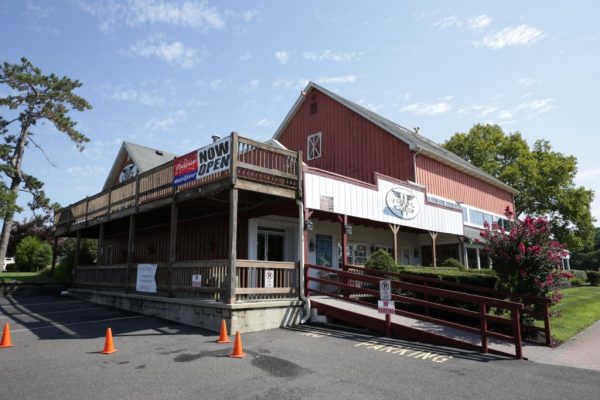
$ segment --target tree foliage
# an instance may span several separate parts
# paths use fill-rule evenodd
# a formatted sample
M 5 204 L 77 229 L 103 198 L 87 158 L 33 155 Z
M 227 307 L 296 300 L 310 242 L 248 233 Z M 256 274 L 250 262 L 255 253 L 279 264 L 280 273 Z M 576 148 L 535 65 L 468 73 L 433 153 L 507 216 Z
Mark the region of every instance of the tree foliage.
M 46 215 L 42 216 L 36 216 L 29 218 L 27 218 L 20 222 L 16 221 L 13 224 L 7 251 L 6 255 L 14 255 L 18 244 L 23 239 L 28 236 L 34 236 L 41 240 L 51 245 L 54 237 L 54 228 L 52 225 L 50 215 Z
M 50 264 L 52 256 L 52 251 L 50 245 L 33 236 L 29 236 L 25 238 L 17 245 L 15 257 L 15 262 L 19 271 L 38 271 L 43 269 Z
M 577 158 L 554 151 L 547 140 L 537 140 L 531 147 L 519 132 L 505 134 L 499 125 L 485 125 L 477 124 L 467 133 L 457 133 L 442 145 L 454 153 L 519 191 L 515 198 L 515 205 L 517 214 L 548 217 L 552 233 L 557 240 L 563 243 L 571 250 L 585 249 L 591 247 L 594 233 L 590 205 L 594 197 L 593 191 L 574 184 L 574 180 L 577 170 Z
M 0 173 L 3 177 L 0 187 L 0 207 L 4 204 L 2 233 L 0 235 L 0 260 L 5 257 L 15 212 L 20 211 L 16 201 L 20 192 L 26 192 L 32 196 L 27 206 L 33 211 L 41 209 L 48 213 L 59 207 L 47 198 L 43 189 L 43 182 L 23 170 L 22 165 L 26 148 L 35 147 L 50 161 L 46 152 L 34 139 L 35 134 L 34 129 L 39 123 L 50 122 L 60 133 L 64 133 L 81 151 L 89 139 L 76 129 L 76 123 L 69 115 L 70 110 L 83 111 L 91 108 L 90 104 L 82 97 L 73 92 L 82 85 L 79 81 L 53 74 L 45 75 L 26 58 L 22 58 L 18 64 L 3 63 L 0 67 L 0 85 L 5 86 L 9 94 L 0 98 L 0 131 L 5 142 L 0 145 Z
M 60 279 L 70 279 L 72 275 L 72 271 L 74 267 L 75 259 L 75 255 L 76 239 L 72 238 L 65 238 L 59 245 L 58 252 L 60 256 L 60 260 L 54 275 Z M 97 252 L 97 240 L 91 239 L 81 239 L 80 245 L 79 260 L 79 265 L 92 265 L 96 262 Z
M 593 249 L 590 251 L 573 252 L 571 255 L 571 268 L 581 270 L 591 269 L 592 270 L 600 270 L 600 228 L 595 228 L 595 236 Z

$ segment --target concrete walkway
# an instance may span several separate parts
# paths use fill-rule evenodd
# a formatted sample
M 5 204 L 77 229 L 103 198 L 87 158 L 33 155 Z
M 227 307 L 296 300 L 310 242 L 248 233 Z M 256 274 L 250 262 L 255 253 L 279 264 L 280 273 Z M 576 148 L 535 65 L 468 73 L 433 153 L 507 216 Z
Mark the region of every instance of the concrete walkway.
M 524 350 L 525 355 L 532 361 L 541 363 L 594 370 L 600 371 L 600 320 L 593 325 L 589 327 L 561 345 L 555 348 L 551 348 L 540 346 L 532 346 L 528 345 Z
M 597 323 L 576 335 L 570 340 L 555 348 L 531 344 L 523 341 L 523 356 L 531 361 L 540 363 L 588 369 L 600 371 L 600 320 Z M 468 332 L 402 316 L 395 315 L 391 318 L 393 323 L 402 325 L 456 339 L 476 345 L 481 345 L 481 340 L 479 335 Z M 312 296 L 310 300 L 375 318 L 384 318 L 383 314 L 378 314 L 376 310 L 371 308 L 329 297 L 321 296 Z M 490 338 L 489 343 L 490 347 L 513 355 L 515 350 L 513 343 Z

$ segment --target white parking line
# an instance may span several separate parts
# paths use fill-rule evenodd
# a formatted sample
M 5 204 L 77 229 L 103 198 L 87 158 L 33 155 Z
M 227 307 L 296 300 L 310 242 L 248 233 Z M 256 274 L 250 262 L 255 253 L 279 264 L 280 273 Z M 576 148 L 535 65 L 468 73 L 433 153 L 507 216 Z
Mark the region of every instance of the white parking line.
M 70 326 L 87 324 L 105 322 L 122 320 L 143 318 L 146 316 L 132 316 L 128 317 L 124 317 L 98 320 L 63 324 L 53 323 L 47 326 L 31 328 L 26 328 L 11 330 L 11 333 L 26 331 L 31 331 L 45 329 L 66 327 Z
M 74 300 L 72 301 L 57 301 L 53 302 L 37 303 L 32 303 L 28 304 L 28 303 L 19 304 L 13 305 L 15 304 L 4 304 L 0 305 L 0 308 L 9 307 L 23 307 L 32 306 L 43 305 L 54 304 L 54 305 L 58 304 L 79 303 L 84 302 L 80 300 Z
M 84 308 L 80 308 L 67 310 L 38 313 L 16 313 L 5 315 L 0 315 L 0 319 L 6 318 L 10 318 L 14 316 L 20 315 L 35 316 L 39 316 L 43 317 L 47 315 L 65 313 L 80 311 L 92 310 L 99 309 L 105 309 L 105 307 L 88 307 Z

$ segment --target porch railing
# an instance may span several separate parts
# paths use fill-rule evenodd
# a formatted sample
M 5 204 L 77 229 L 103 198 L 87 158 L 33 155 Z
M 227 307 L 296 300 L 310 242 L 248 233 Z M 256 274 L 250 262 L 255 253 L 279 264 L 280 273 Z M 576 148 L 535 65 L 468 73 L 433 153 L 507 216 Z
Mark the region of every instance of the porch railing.
M 156 296 L 191 297 L 197 299 L 222 301 L 226 300 L 226 293 L 228 289 L 228 280 L 229 260 L 203 260 L 175 262 L 170 267 L 165 263 L 158 264 L 155 278 L 157 286 Z M 298 298 L 299 269 L 297 263 L 291 262 L 278 262 L 247 260 L 236 260 L 236 301 L 240 302 Z M 128 272 L 128 266 L 124 264 L 103 266 L 77 266 L 74 271 L 73 284 L 75 288 L 91 289 L 100 291 L 121 292 L 127 292 L 145 294 L 149 293 L 136 292 L 137 264 L 131 265 Z M 192 275 L 202 275 L 202 287 L 192 287 Z M 272 287 L 267 287 L 266 271 L 273 274 Z
M 54 224 L 59 227 L 89 222 L 125 209 L 131 208 L 172 196 L 176 193 L 189 191 L 216 181 L 227 179 L 239 178 L 290 189 L 298 189 L 299 173 L 298 153 L 269 145 L 239 136 L 234 132 L 231 137 L 232 149 L 232 159 L 237 161 L 231 163 L 232 168 L 197 179 L 177 187 L 173 187 L 173 176 L 174 160 L 169 161 L 146 172 L 139 174 L 136 178 L 114 186 L 106 190 L 75 203 L 56 212 L 54 216 Z

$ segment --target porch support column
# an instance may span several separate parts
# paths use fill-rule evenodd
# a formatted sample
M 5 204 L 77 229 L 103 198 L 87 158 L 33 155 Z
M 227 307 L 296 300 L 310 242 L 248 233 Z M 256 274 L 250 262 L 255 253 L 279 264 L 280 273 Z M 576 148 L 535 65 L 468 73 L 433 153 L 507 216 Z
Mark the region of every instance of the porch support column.
M 77 232 L 75 248 L 74 261 L 74 265 L 75 267 L 79 266 L 80 252 L 81 235 L 81 231 L 80 228 Z
M 104 264 L 104 246 L 105 228 L 105 224 L 101 223 L 99 226 L 99 233 L 97 251 L 96 267 L 95 282 L 95 290 L 98 290 L 99 282 L 99 270 L 100 266 Z
M 431 238 L 432 242 L 432 259 L 434 269 L 436 266 L 437 268 L 436 246 L 436 240 L 438 233 L 436 232 L 430 231 L 429 234 Z
M 174 201 L 171 205 L 170 237 L 169 246 L 168 271 L 168 296 L 171 297 L 173 296 L 172 291 L 172 269 L 173 265 L 176 261 L 177 230 L 178 224 L 178 206 Z
M 464 249 L 465 249 L 464 242 L 464 237 L 460 235 L 457 235 L 459 242 L 459 246 L 458 253 L 459 261 L 467 268 L 465 263 L 465 259 L 464 254 L 465 254 Z
M 347 262 L 348 237 L 345 227 L 348 223 L 348 219 L 347 215 L 338 215 L 338 219 L 341 225 L 341 240 L 342 244 L 341 265 L 342 271 L 348 271 Z M 345 289 L 341 289 L 344 297 L 349 297 L 349 291 Z M 342 278 L 341 281 L 342 284 L 348 284 L 348 278 Z
M 52 257 L 51 271 L 51 275 L 54 276 L 55 269 L 56 265 L 57 257 L 57 251 L 58 237 L 55 236 L 53 240 Z
M 238 208 L 238 188 L 232 187 L 230 193 L 230 209 L 229 232 L 229 285 L 226 297 L 226 303 L 233 304 L 236 300 L 236 264 L 237 230 Z
M 397 264 L 398 261 L 398 251 L 397 234 L 401 226 L 393 224 L 389 224 L 389 228 L 390 228 L 393 234 L 394 238 L 393 245 L 394 259 Z
M 481 269 L 481 265 L 480 254 L 479 248 L 476 248 L 476 261 L 477 269 L 479 270 Z
M 468 249 L 467 247 L 463 245 L 463 252 L 464 264 L 466 269 L 469 269 L 469 262 L 468 253 Z
M 133 255 L 134 251 L 135 231 L 136 218 L 135 214 L 131 214 L 129 218 L 129 232 L 128 237 L 127 260 L 127 264 L 125 284 L 125 292 L 127 292 L 129 288 L 129 281 L 131 274 L 131 270 L 133 267 Z

